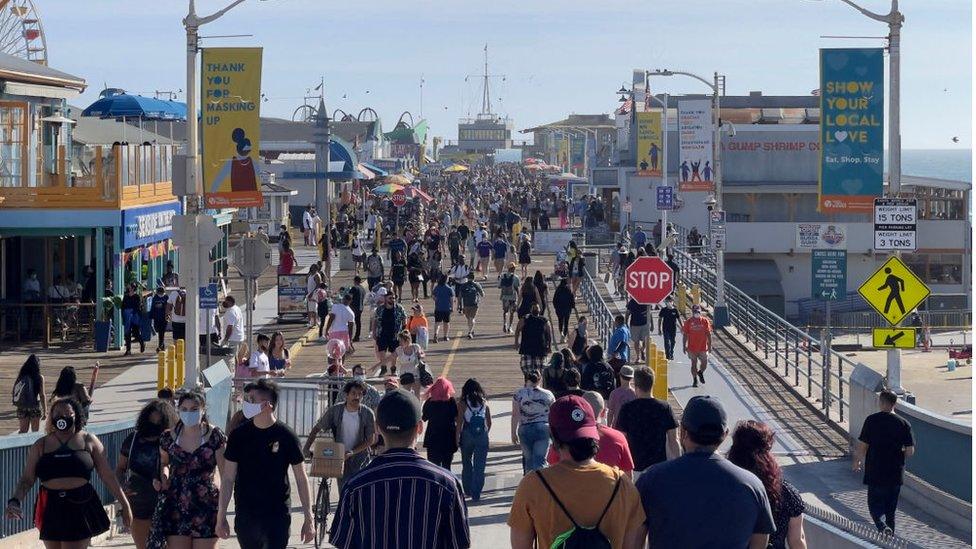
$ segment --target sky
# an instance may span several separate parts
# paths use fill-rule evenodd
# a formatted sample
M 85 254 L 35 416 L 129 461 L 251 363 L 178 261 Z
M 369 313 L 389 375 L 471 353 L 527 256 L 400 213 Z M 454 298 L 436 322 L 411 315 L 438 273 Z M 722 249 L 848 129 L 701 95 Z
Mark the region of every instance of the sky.
M 483 47 L 488 44 L 491 73 L 505 76 L 492 80 L 493 110 L 513 118 L 517 131 L 577 114 L 611 113 L 618 104 L 615 91 L 630 81 L 633 69 L 669 68 L 710 76 L 715 70 L 726 76 L 727 94 L 737 95 L 760 89 L 765 95 L 806 95 L 818 87 L 818 48 L 883 46 L 880 39 L 824 39 L 820 35 L 885 36 L 887 26 L 866 18 L 839 0 L 669 0 L 643 1 L 513 0 L 374 0 L 347 2 L 320 0 L 249 0 L 201 30 L 201 36 L 246 34 L 250 37 L 204 39 L 204 46 L 260 46 L 264 48 L 262 116 L 289 117 L 324 76 L 327 108 L 355 114 L 367 106 L 378 112 L 389 131 L 404 111 L 429 119 L 431 135 L 457 139 L 457 118 L 477 114 L 481 106 L 481 78 L 465 78 L 483 73 Z M 87 107 L 106 85 L 149 96 L 155 91 L 185 89 L 185 39 L 181 21 L 187 6 L 186 0 L 36 0 L 47 39 L 49 65 L 88 80 L 89 88 L 75 103 Z M 900 7 L 906 18 L 902 36 L 902 148 L 958 149 L 972 147 L 972 11 L 970 0 L 906 0 Z M 704 93 L 708 88 L 689 78 L 652 79 L 652 92 Z M 197 0 L 197 14 L 207 14 L 226 5 L 230 0 Z M 891 4 L 883 0 L 860 0 L 867 9 L 886 12 Z

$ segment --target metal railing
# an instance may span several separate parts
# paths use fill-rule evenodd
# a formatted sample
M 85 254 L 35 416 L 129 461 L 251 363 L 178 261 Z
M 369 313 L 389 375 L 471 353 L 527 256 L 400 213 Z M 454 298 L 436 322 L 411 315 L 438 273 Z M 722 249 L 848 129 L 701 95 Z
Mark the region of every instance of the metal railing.
M 843 423 L 845 419 L 845 410 L 849 405 L 849 382 L 847 378 L 857 364 L 835 351 L 824 352 L 821 346 L 821 340 L 810 336 L 802 329 L 793 325 L 765 307 L 726 280 L 725 287 L 731 327 L 752 346 L 754 351 L 801 392 L 805 389 L 806 397 L 819 401 L 819 406 L 827 417 Z M 687 285 L 698 284 L 701 290 L 702 300 L 715 304 L 716 277 L 714 269 L 703 261 L 704 256 L 692 256 L 678 246 L 671 249 L 675 262 L 679 265 L 681 280 Z
M 37 432 L 0 437 L 0 492 L 5 500 L 13 493 L 26 465 L 29 449 L 42 434 Z M 110 464 L 115 464 L 119 456 L 123 441 L 134 428 L 135 419 L 91 425 L 85 430 L 97 436 L 103 445 Z M 0 539 L 29 530 L 33 528 L 33 511 L 36 502 L 37 488 L 36 482 L 20 506 L 24 511 L 22 520 L 0 520 Z M 91 482 L 104 505 L 112 502 L 114 498 L 97 474 L 91 477 Z
M 587 315 L 589 319 L 589 331 L 596 334 L 598 341 L 605 346 L 613 330 L 613 322 L 615 314 L 603 298 L 592 276 L 586 271 L 580 283 L 579 291 L 587 307 Z M 599 255 L 595 258 L 599 261 Z
M 353 378 L 324 377 L 288 378 L 274 378 L 279 390 L 279 399 L 275 413 L 277 420 L 291 427 L 299 437 L 307 437 L 312 428 L 330 406 L 341 400 L 342 388 Z M 371 385 L 382 385 L 386 379 L 372 378 L 365 381 Z M 240 400 L 235 398 L 230 409 L 232 414 L 241 408 Z M 235 378 L 235 385 L 248 383 L 252 378 Z M 384 388 L 377 389 L 382 393 Z

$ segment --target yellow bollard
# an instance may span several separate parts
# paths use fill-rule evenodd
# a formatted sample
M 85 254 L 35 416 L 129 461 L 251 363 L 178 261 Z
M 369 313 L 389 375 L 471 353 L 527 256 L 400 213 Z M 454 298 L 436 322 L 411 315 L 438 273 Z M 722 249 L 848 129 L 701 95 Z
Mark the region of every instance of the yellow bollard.
M 175 350 L 174 346 L 170 346 L 165 349 L 166 359 L 166 365 L 167 369 L 166 374 L 166 387 L 175 388 L 176 369 Z
M 157 391 L 163 389 L 166 385 L 166 354 L 163 350 L 157 353 L 158 360 L 157 373 Z
M 646 366 L 653 371 L 654 367 L 653 359 L 653 355 L 650 350 L 654 344 L 653 340 L 650 335 L 646 338 L 645 345 L 645 354 Z
M 174 388 L 183 385 L 185 376 L 185 340 L 176 340 L 175 346 L 176 350 L 176 374 L 174 380 Z
M 692 299 L 692 305 L 701 305 L 701 297 L 700 286 L 697 284 L 693 284 L 691 289 Z
M 659 351 L 656 357 L 657 367 L 655 371 L 655 379 L 652 393 L 655 398 L 666 401 L 668 397 L 669 384 L 668 379 L 668 362 L 663 351 Z
M 677 293 L 676 306 L 679 314 L 684 315 L 686 314 L 687 300 L 687 288 L 684 283 L 679 283 L 678 286 Z

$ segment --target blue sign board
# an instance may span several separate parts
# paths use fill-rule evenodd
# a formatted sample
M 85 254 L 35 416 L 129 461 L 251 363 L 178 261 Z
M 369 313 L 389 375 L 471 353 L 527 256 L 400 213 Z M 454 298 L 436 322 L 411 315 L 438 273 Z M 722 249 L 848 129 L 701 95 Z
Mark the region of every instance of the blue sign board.
M 819 204 L 821 212 L 869 213 L 873 211 L 873 198 L 883 194 L 884 146 L 884 83 L 883 48 L 820 49 L 820 109 L 821 113 L 820 132 L 820 191 Z
M 828 301 L 838 301 L 846 298 L 847 290 L 847 250 L 813 249 L 812 254 L 812 297 L 817 300 Z
M 317 178 L 324 179 L 330 176 L 330 174 L 323 172 L 283 172 L 281 176 L 283 180 L 284 179 L 315 179 Z
M 659 186 L 656 190 L 656 204 L 657 210 L 674 210 L 674 188 L 670 186 Z
M 167 203 L 151 206 L 126 209 L 122 211 L 122 242 L 123 248 L 128 249 L 154 243 L 171 238 L 173 234 L 173 217 L 183 212 L 181 202 L 175 201 Z
M 217 283 L 210 283 L 208 286 L 199 288 L 199 307 L 202 309 L 217 309 L 218 287 Z

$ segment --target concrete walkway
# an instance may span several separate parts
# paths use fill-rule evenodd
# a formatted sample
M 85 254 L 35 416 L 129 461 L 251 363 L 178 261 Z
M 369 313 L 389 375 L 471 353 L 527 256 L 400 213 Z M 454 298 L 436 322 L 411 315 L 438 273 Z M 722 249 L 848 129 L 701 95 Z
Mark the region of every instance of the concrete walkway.
M 846 452 L 846 441 L 783 387 L 776 385 L 775 374 L 757 381 L 753 368 L 764 369 L 753 361 L 750 370 L 737 363 L 738 370 L 725 361 L 738 356 L 729 350 L 732 338 L 715 336 L 714 340 L 715 350 L 710 355 L 705 384 L 692 388 L 689 359 L 681 351 L 682 337 L 679 333 L 675 348 L 675 359 L 670 361 L 668 371 L 671 392 L 683 408 L 694 395 L 712 395 L 723 403 L 729 416 L 730 431 L 741 420 L 751 419 L 764 422 L 776 432 L 774 451 L 787 479 L 800 491 L 805 503 L 823 508 L 851 520 L 873 526 L 867 508 L 865 487 L 861 482 L 861 473 L 852 473 L 850 457 Z M 899 537 L 922 547 L 970 547 L 969 536 L 903 499 L 900 503 L 896 519 Z M 613 305 L 622 311 L 627 303 L 617 295 Z M 720 451 L 727 451 L 732 441 L 727 438 Z M 663 347 L 663 337 L 654 335 L 656 344 Z M 774 393 L 781 399 L 774 404 L 769 393 Z M 611 295 L 609 289 L 604 285 L 605 298 Z M 783 402 L 790 410 L 781 410 Z

